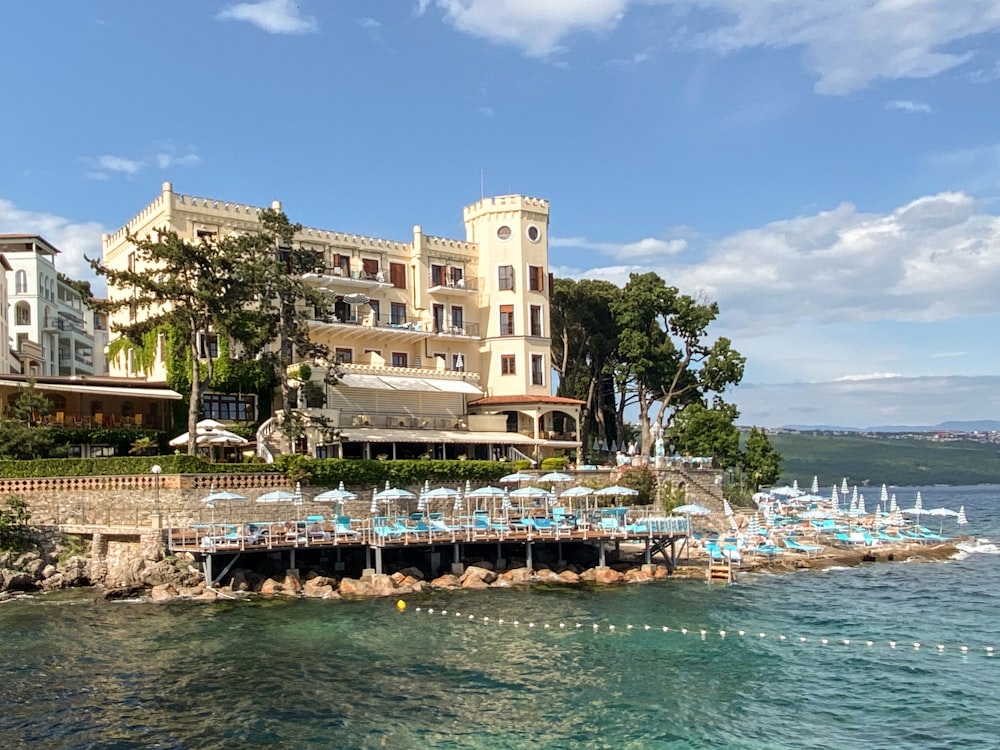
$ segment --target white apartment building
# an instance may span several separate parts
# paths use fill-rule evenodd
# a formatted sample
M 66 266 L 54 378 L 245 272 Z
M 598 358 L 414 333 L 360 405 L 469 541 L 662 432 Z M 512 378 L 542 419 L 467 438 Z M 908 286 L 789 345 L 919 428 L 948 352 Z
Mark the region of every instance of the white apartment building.
M 0 234 L 0 250 L 11 268 L 5 273 L 6 279 L 8 325 L 7 336 L 20 373 L 30 376 L 76 376 L 101 374 L 104 368 L 95 366 L 95 337 L 88 329 L 88 317 L 94 314 L 84 306 L 81 293 L 58 277 L 55 260 L 60 251 L 40 236 L 28 234 Z
M 540 456 L 578 451 L 579 401 L 552 396 L 550 352 L 548 246 L 549 203 L 545 200 L 518 195 L 486 198 L 464 209 L 465 239 L 428 236 L 418 224 L 408 240 L 392 240 L 318 228 L 303 228 L 293 242 L 316 253 L 316 266 L 303 279 L 333 296 L 333 315 L 310 320 L 311 338 L 328 346 L 331 361 L 309 362 L 311 402 L 303 398 L 299 409 L 307 416 L 321 418 L 326 428 L 311 430 L 300 449 L 313 455 L 367 458 Z M 144 237 L 166 228 L 186 239 L 259 230 L 259 207 L 175 193 L 170 182 L 163 184 L 161 194 L 117 232 L 103 237 L 103 262 L 110 268 L 143 270 L 126 233 Z M 266 447 L 273 424 L 248 394 L 207 393 L 203 405 L 204 416 L 225 420 L 263 421 L 259 442 Z M 137 373 L 128 358 L 108 362 L 111 374 L 164 380 L 161 362 L 149 373 Z M 128 290 L 111 288 L 110 299 L 127 297 Z

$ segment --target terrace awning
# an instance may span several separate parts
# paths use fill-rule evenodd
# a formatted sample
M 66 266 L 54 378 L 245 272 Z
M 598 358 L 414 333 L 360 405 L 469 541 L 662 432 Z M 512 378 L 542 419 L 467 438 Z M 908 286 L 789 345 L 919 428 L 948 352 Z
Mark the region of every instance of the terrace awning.
M 505 432 L 483 432 L 448 430 L 360 428 L 360 429 L 345 429 L 342 434 L 342 442 L 374 442 L 378 443 L 399 442 L 478 444 L 513 444 L 532 445 L 536 443 L 534 439 L 521 433 Z
M 383 390 L 418 391 L 429 392 L 461 393 L 478 396 L 482 395 L 482 390 L 476 386 L 464 380 L 441 378 L 415 377 L 392 375 L 379 375 L 360 373 L 346 373 L 340 377 L 339 384 L 350 387 Z
M 77 383 L 56 383 L 36 382 L 34 388 L 40 392 L 54 391 L 59 392 L 70 392 L 83 394 L 121 396 L 131 398 L 151 398 L 173 400 L 182 400 L 182 395 L 168 388 L 144 388 L 140 385 L 132 386 L 118 386 Z M 11 387 L 16 388 L 27 384 L 24 382 L 4 379 L 0 379 L 0 387 Z

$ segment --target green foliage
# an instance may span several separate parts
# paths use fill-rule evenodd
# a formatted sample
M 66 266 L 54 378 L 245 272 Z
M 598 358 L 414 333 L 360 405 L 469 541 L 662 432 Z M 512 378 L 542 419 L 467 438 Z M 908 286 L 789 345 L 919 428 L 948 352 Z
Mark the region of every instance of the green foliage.
M 31 513 L 27 503 L 21 498 L 17 496 L 9 496 L 5 502 L 6 507 L 0 507 L 0 551 L 21 552 L 33 545 L 33 541 L 29 522 Z
M 740 457 L 740 433 L 734 423 L 738 416 L 738 409 L 733 405 L 727 404 L 716 398 L 711 409 L 699 401 L 688 405 L 678 412 L 668 430 L 665 439 L 678 453 L 696 456 L 711 456 L 717 466 L 728 468 L 736 465 Z
M 667 512 L 687 503 L 687 496 L 686 487 L 682 482 L 675 486 L 673 482 L 667 482 L 661 487 L 660 498 L 661 508 Z
M 274 468 L 286 475 L 291 486 L 296 481 L 302 481 L 318 487 L 336 487 L 340 481 L 352 487 L 383 487 L 386 481 L 397 487 L 417 486 L 427 480 L 432 482 L 458 484 L 468 480 L 475 484 L 494 482 L 510 471 L 510 465 L 502 462 L 471 460 L 410 460 L 390 461 L 343 459 L 317 459 L 299 455 L 282 455 L 275 460 Z
M 883 482 L 892 485 L 907 485 L 1000 483 L 1000 445 L 971 440 L 951 441 L 935 441 L 895 435 L 869 435 L 820 432 L 816 433 L 779 433 L 770 435 L 770 441 L 783 455 L 781 482 L 790 484 L 795 478 L 804 486 L 809 486 L 815 474 L 826 486 L 847 476 L 851 484 L 880 486 Z
M 776 482 L 781 473 L 781 466 L 782 456 L 770 443 L 764 429 L 754 427 L 750 430 L 744 452 L 740 462 L 740 469 L 747 482 L 754 492 L 762 486 L 771 486 Z
M 562 471 L 567 467 L 569 460 L 564 456 L 556 456 L 542 459 L 540 465 L 540 469 L 545 472 L 554 471 Z
M 650 505 L 656 501 L 657 490 L 656 475 L 646 466 L 640 467 L 631 467 L 622 472 L 619 484 L 637 490 L 639 494 L 633 499 L 636 505 Z
M 8 403 L 6 416 L 10 419 L 18 421 L 28 425 L 38 425 L 46 415 L 50 414 L 52 407 L 51 400 L 35 389 L 35 381 L 31 380 L 25 385 L 18 385 L 17 394 L 10 399 Z
M 92 428 L 52 427 L 50 428 L 36 428 L 40 432 L 47 433 L 52 444 L 60 446 L 75 444 L 108 445 L 113 446 L 118 454 L 125 454 L 131 452 L 132 445 L 138 440 L 143 440 L 152 445 L 154 450 L 166 448 L 159 443 L 163 435 L 160 431 L 149 428 Z
M 60 537 L 57 547 L 57 555 L 59 564 L 63 564 L 70 558 L 76 556 L 87 556 L 90 551 L 90 544 L 83 536 L 72 534 L 65 534 Z
M 41 427 L 33 426 L 23 422 L 11 420 L 0 420 L 0 459 L 30 459 L 48 455 L 52 448 L 56 444 L 53 430 Z
M 165 474 L 179 474 L 228 473 L 273 471 L 273 467 L 263 464 L 216 464 L 197 456 L 182 454 L 155 456 L 119 456 L 104 458 L 69 458 L 26 460 L 0 460 L 0 478 L 24 478 L 47 477 L 134 475 L 149 474 L 154 464 L 159 464 Z

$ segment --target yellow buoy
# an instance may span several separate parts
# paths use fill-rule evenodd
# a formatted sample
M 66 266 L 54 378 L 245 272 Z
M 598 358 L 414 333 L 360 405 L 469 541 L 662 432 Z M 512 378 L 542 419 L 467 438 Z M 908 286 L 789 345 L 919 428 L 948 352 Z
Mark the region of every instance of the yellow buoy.
M 404 600 L 400 599 L 401 600 L 397 600 L 396 605 L 397 609 L 402 612 L 406 609 L 406 603 Z

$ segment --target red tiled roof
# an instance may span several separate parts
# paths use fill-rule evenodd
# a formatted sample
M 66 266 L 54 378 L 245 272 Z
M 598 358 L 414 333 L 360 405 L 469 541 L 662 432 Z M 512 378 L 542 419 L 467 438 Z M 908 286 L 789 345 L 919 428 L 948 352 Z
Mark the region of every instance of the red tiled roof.
M 532 403 L 551 404 L 584 404 L 585 402 L 581 400 L 564 397 L 554 396 L 539 396 L 516 395 L 512 396 L 490 396 L 468 402 L 468 407 L 477 406 L 497 405 L 510 404 L 528 404 Z

